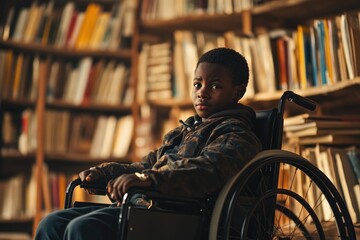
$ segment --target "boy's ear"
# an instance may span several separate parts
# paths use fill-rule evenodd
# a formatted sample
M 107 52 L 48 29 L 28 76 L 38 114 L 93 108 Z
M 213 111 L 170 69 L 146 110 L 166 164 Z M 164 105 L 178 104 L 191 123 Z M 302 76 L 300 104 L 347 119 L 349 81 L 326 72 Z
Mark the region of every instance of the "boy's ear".
M 235 101 L 236 99 L 236 102 L 242 98 L 245 93 L 246 89 L 245 85 L 242 84 L 240 85 L 235 86 L 234 99 Z

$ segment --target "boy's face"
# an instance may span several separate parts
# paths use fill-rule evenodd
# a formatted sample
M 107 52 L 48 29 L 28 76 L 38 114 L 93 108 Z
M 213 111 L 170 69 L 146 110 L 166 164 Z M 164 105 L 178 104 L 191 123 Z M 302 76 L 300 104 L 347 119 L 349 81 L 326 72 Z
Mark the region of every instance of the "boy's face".
M 224 65 L 203 62 L 199 64 L 196 70 L 193 82 L 192 99 L 194 107 L 198 115 L 202 118 L 207 118 L 213 114 L 222 110 L 230 108 L 235 105 L 242 95 L 243 94 L 239 95 L 239 91 L 244 88 L 237 86 L 232 83 L 232 77 L 228 69 Z

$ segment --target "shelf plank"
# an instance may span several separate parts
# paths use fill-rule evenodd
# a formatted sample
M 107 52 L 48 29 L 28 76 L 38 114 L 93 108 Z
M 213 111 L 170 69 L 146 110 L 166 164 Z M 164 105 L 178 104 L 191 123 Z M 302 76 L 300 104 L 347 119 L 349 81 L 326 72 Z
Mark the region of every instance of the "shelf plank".
M 127 62 L 131 62 L 131 50 L 129 49 L 105 50 L 99 49 L 67 49 L 51 46 L 33 43 L 26 43 L 9 40 L 3 41 L 5 40 L 0 40 L 0 48 L 7 49 L 12 49 L 15 51 L 44 55 L 48 55 L 59 56 L 71 59 L 84 57 L 103 58 L 118 59 L 123 60 Z
M 338 91 L 339 92 L 342 91 L 346 91 L 346 89 L 350 89 L 351 91 L 358 92 L 360 87 L 360 77 L 356 77 L 356 78 L 339 82 L 333 85 L 327 85 L 316 87 L 300 90 L 302 89 L 296 90 L 292 90 L 296 93 L 302 96 L 312 98 L 318 98 L 321 96 L 326 95 L 327 97 L 330 95 L 336 95 Z M 272 101 L 280 99 L 281 95 L 282 95 L 283 91 L 275 91 L 277 92 L 269 93 L 260 93 L 256 94 L 253 98 L 245 99 L 243 100 L 246 102 L 255 102 L 268 101 Z
M 108 115 L 109 114 L 122 115 L 131 114 L 131 106 L 120 105 L 98 104 L 81 105 L 77 105 L 59 100 L 60 101 L 55 101 L 51 103 L 47 103 L 46 106 L 47 110 L 48 109 L 67 110 L 75 112 L 86 112 L 91 113 L 104 114 Z

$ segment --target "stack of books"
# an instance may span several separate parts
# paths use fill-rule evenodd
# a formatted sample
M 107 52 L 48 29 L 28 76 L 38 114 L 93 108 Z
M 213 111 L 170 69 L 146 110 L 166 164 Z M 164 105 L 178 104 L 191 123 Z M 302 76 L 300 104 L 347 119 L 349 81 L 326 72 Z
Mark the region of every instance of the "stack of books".
M 323 115 L 317 116 L 309 114 L 302 114 L 284 119 L 284 133 L 291 143 L 298 143 L 302 145 L 317 144 L 333 144 L 337 145 L 356 144 L 360 144 L 360 121 L 359 117 L 351 116 L 328 116 Z
M 329 178 L 345 201 L 351 217 L 354 223 L 360 224 L 360 131 L 360 118 L 353 116 L 327 116 L 323 115 L 317 116 L 309 114 L 304 114 L 284 119 L 284 132 L 286 137 L 289 138 L 289 142 L 297 146 L 300 154 L 323 172 Z M 324 206 L 321 210 L 323 216 L 327 216 L 328 209 Z M 316 197 L 311 202 L 316 202 Z

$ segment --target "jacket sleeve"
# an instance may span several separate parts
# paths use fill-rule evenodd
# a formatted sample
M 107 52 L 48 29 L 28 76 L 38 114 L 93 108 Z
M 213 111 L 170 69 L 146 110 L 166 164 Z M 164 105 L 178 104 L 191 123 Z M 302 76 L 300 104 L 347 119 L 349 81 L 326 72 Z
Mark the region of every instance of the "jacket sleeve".
M 182 157 L 177 154 L 169 154 L 163 155 L 159 162 L 164 161 L 168 163 L 155 170 L 145 170 L 153 180 L 155 188 L 159 191 L 168 194 L 189 197 L 201 197 L 206 193 L 216 192 L 220 190 L 225 183 L 233 176 L 249 161 L 261 150 L 261 143 L 252 131 L 248 129 L 244 130 L 239 126 L 230 128 L 223 123 L 220 133 L 215 134 L 209 138 L 213 138 L 202 150 L 198 156 L 192 157 Z
M 151 168 L 156 159 L 156 151 L 152 152 L 151 151 L 148 155 L 143 158 L 141 162 L 136 162 L 129 164 L 124 164 L 116 162 L 107 162 L 103 163 L 98 166 L 102 169 L 105 175 L 106 179 L 110 180 L 115 178 L 123 174 L 128 173 L 142 172 L 144 170 Z

